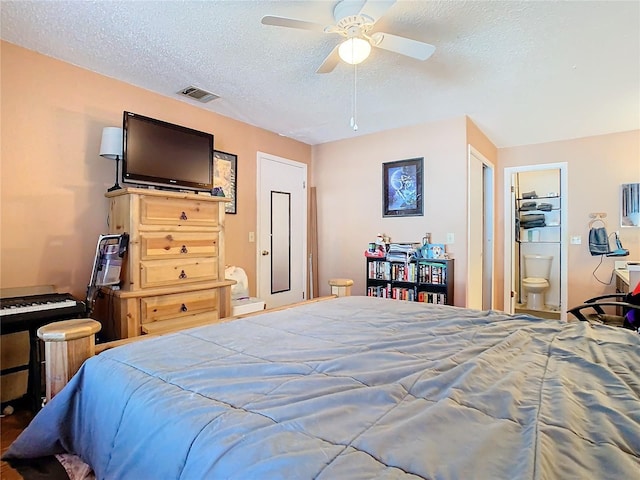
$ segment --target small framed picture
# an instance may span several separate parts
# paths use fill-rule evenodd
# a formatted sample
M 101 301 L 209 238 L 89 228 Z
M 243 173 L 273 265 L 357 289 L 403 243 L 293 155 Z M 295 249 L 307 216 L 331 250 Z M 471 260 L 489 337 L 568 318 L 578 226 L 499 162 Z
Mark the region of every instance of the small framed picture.
M 214 188 L 221 188 L 225 197 L 232 200 L 225 205 L 225 212 L 229 214 L 237 214 L 237 183 L 237 155 L 220 151 L 214 151 Z
M 418 216 L 423 216 L 423 157 L 384 163 L 383 164 L 383 217 Z

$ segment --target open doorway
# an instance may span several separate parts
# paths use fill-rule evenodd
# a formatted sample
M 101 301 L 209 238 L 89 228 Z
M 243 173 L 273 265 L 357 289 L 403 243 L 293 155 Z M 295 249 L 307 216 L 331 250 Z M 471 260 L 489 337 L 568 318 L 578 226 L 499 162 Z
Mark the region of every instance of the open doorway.
M 567 163 L 556 163 L 505 168 L 504 215 L 505 220 L 504 308 L 508 313 L 529 313 L 540 317 L 566 320 L 567 292 Z

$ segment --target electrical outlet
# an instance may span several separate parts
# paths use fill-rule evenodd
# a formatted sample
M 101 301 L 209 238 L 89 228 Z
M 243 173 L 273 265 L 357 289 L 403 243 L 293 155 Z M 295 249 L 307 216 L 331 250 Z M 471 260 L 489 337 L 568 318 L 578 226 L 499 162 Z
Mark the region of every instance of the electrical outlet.
M 446 236 L 446 244 L 453 244 L 455 240 L 455 238 L 454 233 L 447 233 Z
M 575 244 L 577 245 L 582 244 L 582 237 L 579 235 L 575 235 L 577 236 L 571 236 L 570 241 L 571 244 Z
M 255 232 L 249 232 L 249 242 L 251 243 L 255 242 Z

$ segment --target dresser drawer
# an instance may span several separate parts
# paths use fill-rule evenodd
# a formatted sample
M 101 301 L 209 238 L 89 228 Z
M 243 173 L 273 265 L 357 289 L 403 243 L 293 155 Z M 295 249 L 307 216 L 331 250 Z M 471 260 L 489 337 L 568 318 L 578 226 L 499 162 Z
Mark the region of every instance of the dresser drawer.
M 219 322 L 219 318 L 216 311 L 203 313 L 153 322 L 144 324 L 141 325 L 141 333 L 146 334 L 161 334 L 210 324 Z
M 174 258 L 205 257 L 218 255 L 218 232 L 194 233 L 177 232 L 165 233 L 156 233 L 146 232 L 140 234 L 141 254 L 141 260 L 153 259 Z
M 172 225 L 216 227 L 218 224 L 218 205 L 214 203 L 195 201 L 191 199 L 181 199 L 162 197 L 156 197 L 142 196 L 140 199 L 140 223 L 143 225 Z
M 141 323 L 143 324 L 202 313 L 209 312 L 216 312 L 218 303 L 218 289 L 209 289 L 189 292 L 149 297 L 144 297 L 140 299 L 141 305 Z
M 212 281 L 218 279 L 218 261 L 217 257 L 201 257 L 201 258 L 166 260 L 148 260 L 140 262 L 140 287 L 145 288 L 184 284 L 203 281 Z

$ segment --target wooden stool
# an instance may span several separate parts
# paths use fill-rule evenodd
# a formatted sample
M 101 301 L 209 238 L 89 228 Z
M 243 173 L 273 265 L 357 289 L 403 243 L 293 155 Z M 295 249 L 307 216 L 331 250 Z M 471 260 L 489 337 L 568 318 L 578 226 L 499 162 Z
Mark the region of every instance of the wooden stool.
M 334 279 L 330 279 L 328 283 L 331 287 L 331 294 L 339 297 L 346 296 L 351 296 L 351 287 L 354 283 L 352 279 L 336 278 Z
M 78 370 L 84 361 L 95 354 L 95 335 L 101 328 L 101 324 L 97 321 L 86 318 L 61 321 L 42 326 L 37 331 L 37 336 L 45 342 L 46 397 L 47 402 L 61 390 Z

